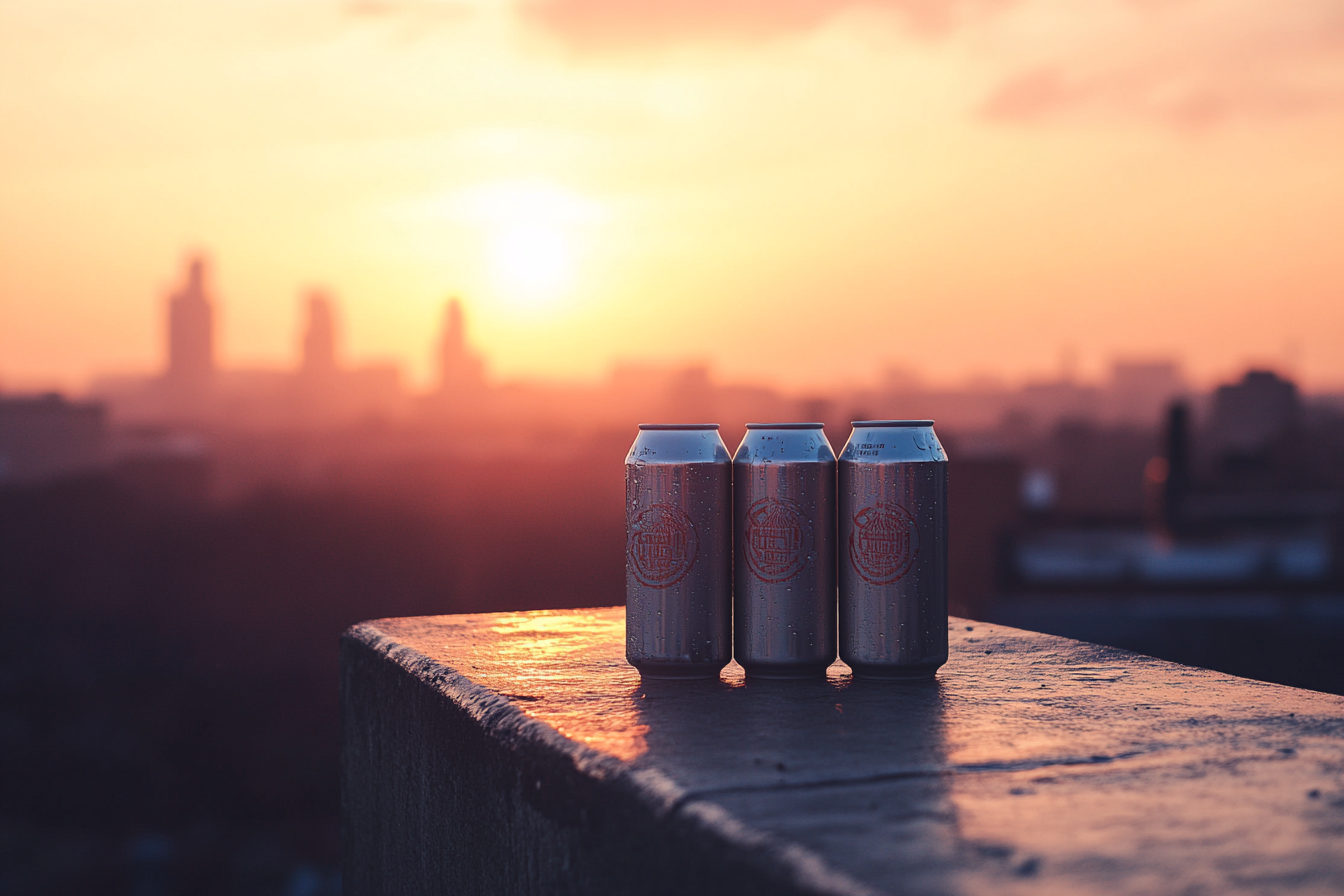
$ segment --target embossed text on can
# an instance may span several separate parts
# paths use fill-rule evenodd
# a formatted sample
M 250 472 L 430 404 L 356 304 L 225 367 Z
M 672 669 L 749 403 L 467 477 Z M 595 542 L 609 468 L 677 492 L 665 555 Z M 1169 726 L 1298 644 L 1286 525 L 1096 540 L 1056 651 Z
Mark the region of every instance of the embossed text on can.
M 859 677 L 902 679 L 931 678 L 947 659 L 947 458 L 928 420 L 857 421 L 839 459 L 837 480 L 840 552 L 839 579 L 839 654 Z
M 646 677 L 714 677 L 731 659 L 731 590 L 732 586 L 731 501 L 731 460 L 715 425 L 643 425 L 626 459 L 626 659 Z
M 734 633 L 735 657 L 751 677 L 795 678 L 821 676 L 836 657 L 835 512 L 835 458 L 820 424 L 748 424 L 748 430 L 734 458 L 734 542 L 735 546 Z

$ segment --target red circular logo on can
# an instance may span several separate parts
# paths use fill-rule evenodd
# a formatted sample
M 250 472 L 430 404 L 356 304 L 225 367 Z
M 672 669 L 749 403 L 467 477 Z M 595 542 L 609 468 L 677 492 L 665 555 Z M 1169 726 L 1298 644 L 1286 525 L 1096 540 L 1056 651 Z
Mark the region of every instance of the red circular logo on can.
M 629 528 L 627 551 L 631 570 L 640 582 L 649 587 L 668 587 L 677 583 L 689 572 L 698 554 L 698 537 L 693 521 L 680 507 L 669 503 L 657 503 L 640 512 Z
M 744 537 L 746 560 L 751 571 L 758 579 L 770 583 L 782 582 L 798 574 L 805 564 L 811 550 L 813 537 L 809 522 L 798 506 L 789 501 L 773 498 L 764 498 L 752 504 L 746 514 Z
M 914 517 L 903 506 L 878 503 L 856 513 L 853 518 L 853 530 L 849 539 L 849 553 L 853 567 L 866 582 L 877 585 L 889 584 L 901 579 L 909 570 L 919 552 L 919 531 Z

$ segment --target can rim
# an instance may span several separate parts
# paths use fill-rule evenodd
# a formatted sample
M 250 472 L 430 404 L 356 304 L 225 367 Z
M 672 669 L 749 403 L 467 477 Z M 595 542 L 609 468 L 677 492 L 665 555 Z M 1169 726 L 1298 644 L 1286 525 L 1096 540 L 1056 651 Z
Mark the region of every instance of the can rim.
M 852 421 L 851 425 L 856 428 L 861 427 L 930 427 L 934 425 L 934 421 L 929 419 L 922 420 L 866 420 Z
M 648 424 L 642 423 L 638 425 L 638 429 L 642 431 L 650 430 L 657 431 L 696 431 L 719 430 L 720 424 L 715 423 L 689 424 Z
M 779 430 L 808 430 L 823 429 L 825 424 L 817 422 L 801 422 L 797 423 L 747 423 L 745 427 L 749 430 L 756 429 Z

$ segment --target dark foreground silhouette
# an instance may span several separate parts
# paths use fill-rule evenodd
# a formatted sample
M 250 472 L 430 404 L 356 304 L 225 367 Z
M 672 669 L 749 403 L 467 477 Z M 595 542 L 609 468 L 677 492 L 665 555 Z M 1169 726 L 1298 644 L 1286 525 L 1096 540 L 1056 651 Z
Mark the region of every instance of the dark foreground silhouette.
M 266 491 L 226 506 L 174 500 L 134 476 L 118 475 L 0 491 L 0 591 L 5 612 L 0 632 L 0 754 L 6 772 L 0 794 L 0 894 L 318 894 L 339 892 L 337 639 L 347 625 L 379 617 L 620 604 L 624 596 L 621 458 L 629 441 L 624 433 L 558 459 L 426 459 L 341 487 Z M 1224 622 L 1203 623 L 1207 631 L 1132 624 L 1107 641 L 1173 659 L 1307 687 L 1344 690 L 1344 668 L 1330 638 L 1303 639 L 1301 630 L 1272 631 L 1253 622 L 1229 633 Z M 953 611 L 992 619 L 1001 536 L 1016 518 L 1018 466 L 985 462 L 952 467 Z
M 360 495 L 267 494 L 225 509 L 154 506 L 100 478 L 0 494 L 0 586 L 6 607 L 0 642 L 0 746 L 6 771 L 0 803 L 0 893 L 333 893 L 339 891 L 336 660 L 338 635 L 349 624 L 375 617 L 612 604 L 623 600 L 621 480 L 579 462 L 557 471 L 478 462 L 439 474 L 405 477 L 406 487 L 369 490 Z

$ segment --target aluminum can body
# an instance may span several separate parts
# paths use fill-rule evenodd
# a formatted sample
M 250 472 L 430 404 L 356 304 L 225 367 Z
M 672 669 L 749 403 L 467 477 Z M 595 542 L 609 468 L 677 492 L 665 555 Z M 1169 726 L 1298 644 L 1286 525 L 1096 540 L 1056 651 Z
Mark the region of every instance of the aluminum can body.
M 643 425 L 625 461 L 627 541 L 626 554 L 626 657 L 644 676 L 658 678 L 715 677 L 731 658 L 732 543 L 731 538 L 731 459 L 715 425 Z
M 836 657 L 835 498 L 835 456 L 820 424 L 748 424 L 748 430 L 734 457 L 734 655 L 751 678 L 801 678 L 821 676 Z
M 947 608 L 947 456 L 932 429 L 932 421 L 857 421 L 838 461 L 839 569 L 839 654 L 859 678 L 931 679 L 948 657 Z

